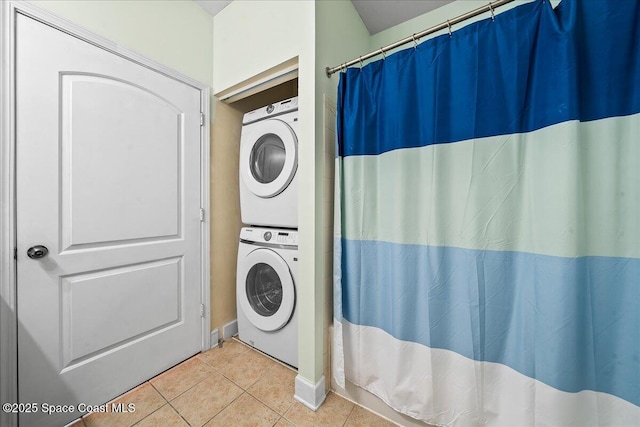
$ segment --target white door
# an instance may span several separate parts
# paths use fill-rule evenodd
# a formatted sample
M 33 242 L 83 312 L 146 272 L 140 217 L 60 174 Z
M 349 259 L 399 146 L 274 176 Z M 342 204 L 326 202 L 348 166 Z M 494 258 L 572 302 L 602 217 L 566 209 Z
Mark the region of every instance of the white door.
M 104 403 L 195 353 L 201 348 L 200 225 L 200 91 L 194 88 L 27 17 L 18 14 L 16 43 L 17 247 L 18 373 L 19 400 L 24 403 L 67 405 Z M 45 415 L 40 412 L 20 415 L 20 425 L 61 425 L 81 414 Z

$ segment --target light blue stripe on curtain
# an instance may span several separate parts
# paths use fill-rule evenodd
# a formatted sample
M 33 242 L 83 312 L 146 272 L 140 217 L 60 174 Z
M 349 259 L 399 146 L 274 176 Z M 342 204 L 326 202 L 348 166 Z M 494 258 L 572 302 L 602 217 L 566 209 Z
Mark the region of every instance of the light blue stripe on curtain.
M 501 363 L 560 390 L 571 392 L 590 390 L 609 393 L 640 406 L 640 372 L 639 368 L 640 344 L 640 259 L 600 257 L 566 258 L 519 252 L 490 251 L 341 239 L 343 257 L 342 283 L 359 285 L 343 288 L 343 317 L 353 324 L 378 327 L 400 340 L 416 342 L 430 347 L 450 350 L 474 360 Z
M 374 156 L 350 156 L 340 160 L 344 173 L 342 207 L 342 236 L 349 239 L 378 240 L 402 243 L 527 252 L 566 257 L 594 256 L 640 257 L 640 189 L 640 167 L 640 114 L 585 122 L 566 122 L 529 133 L 470 140 L 456 143 L 395 150 Z

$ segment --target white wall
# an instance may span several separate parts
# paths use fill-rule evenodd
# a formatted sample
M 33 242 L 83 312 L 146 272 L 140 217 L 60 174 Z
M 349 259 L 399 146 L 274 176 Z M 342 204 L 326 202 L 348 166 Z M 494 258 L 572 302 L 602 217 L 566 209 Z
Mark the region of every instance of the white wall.
M 314 56 L 313 44 L 314 32 L 314 5 L 311 1 L 268 0 L 243 0 L 232 2 L 214 17 L 214 41 L 213 60 L 214 66 L 213 93 L 219 93 L 260 73 L 292 58 L 299 57 L 300 68 L 312 64 Z
M 251 81 L 253 77 L 294 57 L 298 57 L 299 73 L 299 164 L 297 173 L 299 194 L 299 255 L 297 297 L 299 340 L 299 374 L 313 384 L 317 384 L 323 376 L 328 355 L 325 333 L 325 326 L 330 315 L 326 309 L 333 303 L 328 298 L 327 286 L 330 282 L 331 250 L 330 232 L 331 192 L 324 191 L 334 171 L 325 165 L 333 166 L 333 159 L 327 163 L 324 119 L 324 94 L 335 100 L 338 77 L 326 78 L 324 67 L 335 61 L 341 61 L 368 48 L 369 36 L 350 0 L 298 1 L 234 1 L 214 18 L 214 93 L 222 93 Z M 327 387 L 330 380 L 326 378 Z
M 107 0 L 93 1 L 83 0 L 34 0 L 30 2 L 57 15 L 115 42 L 128 49 L 132 50 L 205 84 L 212 86 L 213 44 L 213 18 L 192 1 L 170 0 L 127 1 Z
M 315 277 L 314 334 L 306 339 L 314 342 L 305 342 L 305 346 L 315 348 L 314 359 L 315 376 L 320 377 L 324 371 L 327 388 L 331 383 L 330 360 L 330 336 L 328 332 L 332 319 L 333 245 L 333 191 L 335 128 L 335 106 L 339 76 L 335 73 L 330 79 L 326 75 L 325 67 L 346 61 L 368 50 L 369 34 L 352 3 L 347 0 L 325 0 L 316 2 L 316 41 L 315 88 L 316 92 L 315 167 L 315 199 L 316 235 L 315 239 L 316 257 Z
M 315 188 L 316 160 L 315 137 L 316 98 L 315 89 L 315 3 L 310 1 L 243 0 L 233 2 L 214 17 L 214 95 L 251 80 L 255 76 L 294 58 L 298 58 L 298 85 L 299 107 L 298 132 L 298 153 L 299 255 L 297 290 L 297 301 L 299 338 L 298 373 L 314 385 L 320 380 L 316 369 L 317 353 L 322 357 L 322 348 L 315 345 L 316 324 L 315 320 L 316 304 L 316 269 L 318 253 L 316 246 L 316 201 Z

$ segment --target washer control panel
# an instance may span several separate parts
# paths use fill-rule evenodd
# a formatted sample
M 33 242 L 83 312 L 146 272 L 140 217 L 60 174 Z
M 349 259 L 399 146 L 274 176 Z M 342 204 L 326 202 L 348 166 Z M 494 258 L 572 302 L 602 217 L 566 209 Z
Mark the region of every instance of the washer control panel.
M 297 232 L 278 232 L 275 237 L 275 241 L 281 244 L 288 245 L 296 245 L 296 247 L 298 243 L 297 240 Z
M 291 246 L 298 246 L 298 232 L 294 230 L 271 228 L 261 228 L 245 227 L 241 229 L 240 239 L 244 241 L 256 243 L 267 243 Z

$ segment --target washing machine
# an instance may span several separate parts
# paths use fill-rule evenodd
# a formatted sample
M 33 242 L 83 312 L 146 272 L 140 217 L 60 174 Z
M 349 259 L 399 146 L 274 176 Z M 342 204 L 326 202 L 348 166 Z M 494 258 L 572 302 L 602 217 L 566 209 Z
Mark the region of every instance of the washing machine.
M 297 231 L 285 229 L 248 227 L 241 229 L 237 265 L 237 311 L 238 339 L 271 356 L 296 368 L 298 351 L 296 296 L 297 254 Z
M 297 228 L 297 186 L 296 182 L 297 160 L 297 138 L 298 98 L 294 97 L 250 112 L 244 115 L 241 133 L 239 170 L 241 215 L 242 222 L 246 225 Z

